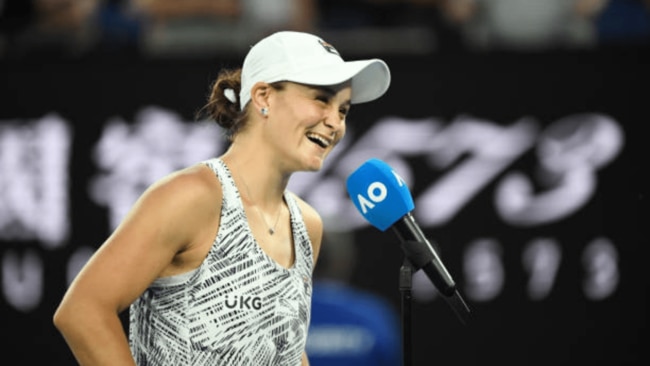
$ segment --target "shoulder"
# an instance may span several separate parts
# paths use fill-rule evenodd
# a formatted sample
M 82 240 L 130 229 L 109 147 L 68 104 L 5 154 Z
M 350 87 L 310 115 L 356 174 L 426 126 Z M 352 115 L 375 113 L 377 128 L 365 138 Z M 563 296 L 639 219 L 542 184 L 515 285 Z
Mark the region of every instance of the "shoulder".
M 133 212 L 136 216 L 145 215 L 155 220 L 161 225 L 168 225 L 167 230 L 174 228 L 181 231 L 194 230 L 198 226 L 206 224 L 220 213 L 222 192 L 220 183 L 210 168 L 202 164 L 197 164 L 190 167 L 173 172 L 157 181 L 147 188 L 134 206 Z
M 173 172 L 157 181 L 146 190 L 136 203 L 124 222 L 133 226 L 137 226 L 139 231 L 149 228 L 155 228 L 151 241 L 171 246 L 175 252 L 186 250 L 196 245 L 199 241 L 204 230 L 218 225 L 221 211 L 222 193 L 220 182 L 211 169 L 203 164 L 198 164 Z
M 322 219 L 320 215 L 311 205 L 295 194 L 291 193 L 295 200 L 301 212 L 304 221 L 307 228 L 309 232 L 313 231 L 317 232 L 322 233 L 323 226 Z
M 295 194 L 291 193 L 295 200 L 300 210 L 311 242 L 314 255 L 314 261 L 317 260 L 321 245 L 323 232 L 323 222 L 319 213 L 309 204 Z
M 220 182 L 210 168 L 202 164 L 197 164 L 190 167 L 176 171 L 164 177 L 149 187 L 145 195 L 152 195 L 159 199 L 169 200 L 173 203 L 185 202 L 189 205 L 205 203 L 205 198 L 218 198 L 222 195 Z M 209 201 L 211 207 L 215 201 Z

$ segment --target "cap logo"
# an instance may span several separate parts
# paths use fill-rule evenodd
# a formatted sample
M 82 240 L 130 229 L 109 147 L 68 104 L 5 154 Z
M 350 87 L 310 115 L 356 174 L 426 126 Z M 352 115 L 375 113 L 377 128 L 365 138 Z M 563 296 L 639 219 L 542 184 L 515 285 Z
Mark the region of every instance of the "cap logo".
M 318 41 L 323 48 L 328 52 L 334 54 L 338 56 L 340 56 L 340 55 L 336 49 L 330 44 L 324 41 L 319 39 Z

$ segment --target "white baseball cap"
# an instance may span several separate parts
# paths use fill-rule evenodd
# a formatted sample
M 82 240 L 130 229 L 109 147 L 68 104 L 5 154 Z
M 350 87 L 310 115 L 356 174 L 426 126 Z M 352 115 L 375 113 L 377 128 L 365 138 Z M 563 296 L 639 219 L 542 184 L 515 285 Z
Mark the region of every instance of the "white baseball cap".
M 317 36 L 307 33 L 291 31 L 281 31 L 268 36 L 257 43 L 250 49 L 243 63 L 241 79 L 240 106 L 243 111 L 250 98 L 250 93 L 253 86 L 258 82 L 271 83 L 281 81 L 287 81 L 310 85 L 335 85 L 351 80 L 352 97 L 351 104 L 368 102 L 376 99 L 383 95 L 389 87 L 391 78 L 389 69 L 385 62 L 379 59 L 344 61 L 334 47 Z

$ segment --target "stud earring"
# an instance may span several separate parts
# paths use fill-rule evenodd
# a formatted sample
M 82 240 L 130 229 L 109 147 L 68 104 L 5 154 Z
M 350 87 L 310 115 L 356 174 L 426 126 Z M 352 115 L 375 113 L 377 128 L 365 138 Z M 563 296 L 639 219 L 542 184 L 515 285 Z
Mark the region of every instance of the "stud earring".
M 268 113 L 268 108 L 264 107 L 260 109 L 260 111 L 263 116 L 266 116 Z

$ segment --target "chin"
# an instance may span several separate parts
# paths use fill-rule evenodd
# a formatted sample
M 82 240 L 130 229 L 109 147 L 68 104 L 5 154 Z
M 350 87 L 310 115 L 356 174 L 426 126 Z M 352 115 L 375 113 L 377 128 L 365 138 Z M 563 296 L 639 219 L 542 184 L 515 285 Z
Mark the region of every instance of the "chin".
M 313 172 L 317 172 L 317 171 L 321 170 L 322 166 L 322 164 L 311 164 L 306 167 L 305 171 Z
M 321 170 L 324 160 L 320 158 L 311 158 L 307 163 L 304 170 L 306 171 L 310 171 L 315 172 Z
M 321 170 L 323 166 L 325 160 L 329 154 L 329 151 L 325 151 L 319 148 L 315 150 L 313 149 L 307 150 L 302 157 L 300 165 L 302 166 L 302 170 L 305 171 L 315 172 Z

